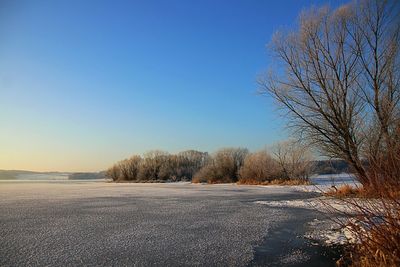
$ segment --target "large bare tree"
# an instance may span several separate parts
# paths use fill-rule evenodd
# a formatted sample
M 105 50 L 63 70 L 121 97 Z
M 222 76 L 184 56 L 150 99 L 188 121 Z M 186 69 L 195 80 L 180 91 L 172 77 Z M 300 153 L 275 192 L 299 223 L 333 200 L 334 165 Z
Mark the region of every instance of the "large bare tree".
M 384 155 L 388 149 L 400 141 L 395 129 L 399 127 L 400 76 L 399 62 L 400 64 L 399 43 L 400 25 L 399 21 L 400 1 L 378 0 L 365 0 L 352 2 L 333 10 L 327 7 L 313 8 L 300 14 L 298 28 L 293 31 L 282 31 L 275 34 L 270 45 L 278 64 L 278 69 L 270 72 L 260 80 L 262 92 L 273 96 L 290 117 L 290 127 L 302 138 L 318 147 L 325 156 L 344 159 L 350 163 L 362 184 L 367 185 L 371 184 L 365 162 L 379 155 Z

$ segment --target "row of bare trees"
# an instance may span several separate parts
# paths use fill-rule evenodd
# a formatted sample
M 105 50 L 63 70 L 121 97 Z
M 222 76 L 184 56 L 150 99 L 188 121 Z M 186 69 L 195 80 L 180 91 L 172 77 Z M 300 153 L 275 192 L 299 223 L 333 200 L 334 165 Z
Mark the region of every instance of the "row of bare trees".
M 143 156 L 135 155 L 128 159 L 123 160 L 115 164 L 107 170 L 106 175 L 116 181 L 184 181 L 191 180 L 194 174 L 205 164 L 208 159 L 208 153 L 191 150 L 186 151 L 175 154 L 170 154 L 166 152 L 157 150 L 146 153 Z
M 201 152 L 193 150 L 184 151 L 177 154 L 171 154 L 161 151 L 155 151 L 149 152 L 141 156 L 136 155 L 117 163 L 107 170 L 107 176 L 116 181 L 189 181 L 215 183 L 234 182 L 257 183 L 266 182 L 274 180 L 292 180 L 294 179 L 306 181 L 313 170 L 313 163 L 311 154 L 307 147 L 292 141 L 287 141 L 275 145 L 270 149 L 271 153 L 266 150 L 253 153 L 244 148 L 229 148 L 221 149 L 211 155 L 206 152 Z

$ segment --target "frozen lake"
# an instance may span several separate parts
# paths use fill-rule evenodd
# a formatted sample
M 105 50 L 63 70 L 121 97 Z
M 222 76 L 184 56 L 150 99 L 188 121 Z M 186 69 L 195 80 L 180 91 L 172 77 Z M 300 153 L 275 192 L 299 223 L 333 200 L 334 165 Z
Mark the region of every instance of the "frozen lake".
M 307 229 L 308 223 L 323 216 L 313 209 L 273 207 L 256 203 L 263 201 L 279 201 L 304 200 L 315 197 L 315 193 L 303 192 L 291 187 L 238 186 L 233 184 L 221 185 L 196 185 L 188 183 L 153 184 L 140 184 L 75 181 L 54 181 L 50 182 L 30 181 L 2 181 L 0 185 L 0 244 L 0 266 L 7 266 L 74 266 L 78 265 L 93 266 L 177 266 L 190 265 L 213 266 L 280 266 L 284 265 L 303 266 L 334 266 L 334 261 L 324 246 L 311 246 L 310 242 L 301 237 Z

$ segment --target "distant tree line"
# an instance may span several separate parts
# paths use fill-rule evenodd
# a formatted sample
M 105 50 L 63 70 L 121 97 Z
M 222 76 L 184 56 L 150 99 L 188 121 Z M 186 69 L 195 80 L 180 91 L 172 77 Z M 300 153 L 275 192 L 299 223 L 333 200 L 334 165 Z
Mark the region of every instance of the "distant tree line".
M 312 156 L 307 147 L 298 143 L 291 141 L 275 144 L 269 151 L 265 149 L 257 152 L 251 153 L 245 148 L 227 148 L 221 149 L 212 154 L 193 150 L 184 151 L 173 155 L 163 151 L 152 151 L 144 154 L 143 156 L 135 155 L 130 158 L 118 162 L 107 170 L 106 175 L 110 178 L 115 181 L 152 182 L 181 181 L 187 181 L 213 183 L 229 183 L 233 182 L 248 183 L 267 183 L 276 180 L 284 181 L 291 180 L 300 180 L 306 182 L 313 170 L 313 163 Z

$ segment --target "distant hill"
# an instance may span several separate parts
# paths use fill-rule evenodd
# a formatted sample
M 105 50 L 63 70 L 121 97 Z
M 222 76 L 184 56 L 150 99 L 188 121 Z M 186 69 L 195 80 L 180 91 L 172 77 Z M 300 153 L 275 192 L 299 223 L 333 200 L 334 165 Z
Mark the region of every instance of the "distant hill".
M 0 170 L 0 180 L 64 180 L 68 178 L 69 173 L 61 172 L 37 172 L 33 171 L 17 170 Z
M 76 173 L 68 172 L 40 172 L 20 170 L 0 170 L 0 180 L 70 180 L 74 180 L 97 179 L 105 179 L 105 172 L 80 172 Z
M 5 180 L 16 179 L 17 177 L 18 171 L 1 170 L 0 171 L 0 180 Z
M 350 167 L 348 163 L 343 160 L 321 160 L 315 162 L 315 167 L 314 172 L 318 174 L 332 174 L 347 173 L 351 173 Z

